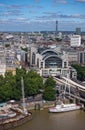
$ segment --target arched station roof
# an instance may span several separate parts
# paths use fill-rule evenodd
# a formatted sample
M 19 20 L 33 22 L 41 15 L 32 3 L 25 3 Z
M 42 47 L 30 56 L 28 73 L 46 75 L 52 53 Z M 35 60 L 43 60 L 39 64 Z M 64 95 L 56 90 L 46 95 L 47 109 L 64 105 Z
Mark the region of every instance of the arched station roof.
M 50 57 L 57 57 L 61 59 L 60 53 L 58 53 L 54 50 L 50 49 L 48 49 L 46 50 L 41 53 L 43 57 L 43 60 L 45 60 Z
M 43 55 L 50 54 L 51 53 L 57 55 L 59 54 L 56 52 L 54 51 L 56 50 L 48 49 L 44 51 L 40 54 Z

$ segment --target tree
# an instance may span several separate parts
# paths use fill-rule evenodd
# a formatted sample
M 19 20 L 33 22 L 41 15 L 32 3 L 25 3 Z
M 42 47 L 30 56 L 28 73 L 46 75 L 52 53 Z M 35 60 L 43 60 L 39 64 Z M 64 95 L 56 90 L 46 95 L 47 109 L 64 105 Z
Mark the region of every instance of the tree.
M 62 40 L 62 38 L 56 38 L 57 42 L 61 42 Z
M 22 68 L 23 69 L 16 69 L 16 77 L 15 75 L 16 81 L 16 87 L 20 92 L 21 90 L 21 77 L 25 78 L 26 74 L 26 70 Z
M 28 80 L 27 78 L 27 82 L 25 79 L 25 91 L 27 96 L 33 96 L 37 94 L 38 92 L 38 87 L 36 83 L 35 79 L 33 79 L 29 78 Z
M 5 44 L 6 49 L 8 47 L 10 47 L 10 44 Z
M 22 50 L 26 52 L 28 51 L 28 48 L 25 48 L 21 47 Z
M 85 66 L 81 66 L 76 64 L 77 65 L 72 65 L 72 67 L 76 69 L 77 73 L 77 76 L 78 80 L 83 81 L 85 80 Z
M 0 87 L 0 97 L 2 101 L 5 101 L 6 99 L 6 101 L 10 99 L 12 92 L 11 81 L 12 83 L 11 77 L 12 79 L 12 74 L 9 72 L 8 71 L 5 75 L 4 82 L 2 82 L 2 85 Z
M 7 101 L 13 99 L 19 100 L 21 97 L 21 84 L 18 88 L 17 85 L 17 81 L 16 83 L 17 79 L 16 81 L 16 76 L 14 76 L 11 72 L 7 72 L 6 71 L 5 76 L 6 77 L 0 76 L 0 102 Z
M 53 88 L 49 86 L 49 87 L 46 88 L 43 94 L 43 99 L 44 99 L 48 101 L 52 101 L 56 100 L 56 92 Z
M 6 72 L 5 77 L 1 76 L 0 77 L 0 102 L 11 100 L 11 99 L 20 100 L 22 96 L 21 83 L 21 77 L 23 77 L 24 81 L 25 88 L 25 92 L 26 96 L 34 96 L 39 93 L 39 88 L 40 90 L 43 86 L 43 80 L 41 76 L 40 78 L 40 75 L 33 71 L 30 71 L 26 73 L 27 72 L 23 69 L 18 69 L 17 68 L 16 73 L 15 77 L 11 72 Z
M 43 85 L 43 80 L 41 76 L 40 78 L 40 75 L 33 71 L 30 71 L 26 74 L 25 79 L 25 88 L 26 96 L 30 96 L 28 95 L 33 96 L 37 94 L 38 94 L 39 90 L 40 89 L 41 89 Z
M 5 74 L 5 81 L 7 82 L 5 83 L 5 89 L 7 84 L 9 84 L 9 88 L 7 90 L 8 93 L 9 93 L 9 99 L 16 99 L 17 100 L 20 95 L 19 93 L 19 90 L 21 92 L 21 89 L 18 89 L 21 85 L 19 87 L 16 86 L 18 85 L 18 82 L 17 83 L 16 76 L 13 75 L 11 72 L 6 72 L 6 74 Z M 8 92 L 10 90 L 10 92 Z M 17 94 L 18 91 L 18 94 Z M 19 95 L 17 96 L 17 95 Z
M 53 77 L 50 77 L 45 81 L 44 86 L 46 87 L 50 86 L 54 88 L 56 85 L 56 81 L 54 81 Z
M 56 99 L 56 90 L 55 89 L 56 83 L 52 77 L 50 77 L 45 81 L 44 86 L 45 86 L 44 90 L 43 97 L 45 100 L 52 101 Z
M 0 86 L 4 85 L 5 84 L 5 80 L 3 76 L 1 74 L 0 77 Z

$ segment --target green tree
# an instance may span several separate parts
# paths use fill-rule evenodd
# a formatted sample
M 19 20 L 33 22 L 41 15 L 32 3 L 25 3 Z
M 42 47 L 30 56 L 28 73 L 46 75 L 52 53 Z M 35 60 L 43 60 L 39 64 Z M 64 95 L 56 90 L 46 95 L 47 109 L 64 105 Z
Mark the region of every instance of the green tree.
M 16 81 L 16 87 L 20 92 L 21 90 L 21 77 L 25 78 L 26 74 L 26 70 L 24 69 L 16 69 L 16 77 L 15 75 Z
M 10 72 L 6 72 L 5 77 L 0 76 L 0 102 L 7 101 L 11 99 L 14 99 L 19 100 L 21 97 L 21 88 L 19 87 L 17 87 L 16 76 L 12 76 L 14 75 Z
M 46 87 L 50 86 L 54 88 L 56 85 L 56 81 L 54 81 L 53 77 L 50 77 L 45 81 L 44 86 Z
M 10 88 L 9 87 L 7 91 L 11 90 L 10 91 L 9 95 L 9 99 L 16 99 L 16 94 L 15 94 L 17 91 L 17 87 L 16 76 L 15 76 L 10 72 L 6 72 L 5 77 L 5 82 L 6 80 L 5 88 L 8 83 Z
M 40 78 L 40 75 L 33 71 L 30 71 L 26 74 L 25 79 L 25 91 L 27 96 L 31 95 L 30 96 L 32 95 L 33 96 L 37 94 L 38 94 L 39 90 L 39 89 L 43 87 L 43 80 L 41 76 Z
M 85 80 L 85 66 L 81 66 L 76 64 L 75 66 L 75 64 L 71 66 L 76 69 L 77 73 L 77 76 L 78 80 L 83 81 Z
M 54 77 L 50 77 L 47 79 L 46 80 L 44 84 L 45 88 L 44 89 L 43 97 L 45 100 L 52 101 L 56 99 L 56 90 L 55 89 L 56 83 L 53 78 Z
M 8 47 L 10 47 L 10 44 L 5 44 L 6 49 Z
M 5 84 L 0 87 L 0 96 L 3 102 L 4 101 L 8 101 L 10 99 L 12 92 L 11 86 L 9 82 L 6 82 Z
M 0 87 L 5 84 L 5 80 L 3 76 L 1 74 L 0 76 Z
M 36 80 L 34 79 L 28 78 L 30 79 L 25 80 L 25 85 L 26 83 L 25 88 L 26 95 L 31 96 L 33 96 L 37 94 L 39 89 L 38 88 L 37 83 L 36 85 Z
M 43 94 L 43 99 L 44 99 L 48 101 L 52 101 L 56 100 L 56 92 L 53 88 L 49 86 L 49 87 L 46 88 Z
M 28 51 L 28 48 L 23 48 L 21 47 L 22 50 L 26 52 Z
M 32 96 L 30 95 L 34 96 L 39 93 L 39 88 L 40 90 L 43 86 L 43 80 L 41 76 L 40 78 L 40 75 L 33 71 L 30 71 L 26 73 L 27 72 L 23 69 L 18 69 L 16 70 L 16 74 L 14 77 L 13 74 L 10 72 L 6 72 L 5 77 L 1 76 L 0 77 L 0 102 L 7 101 L 11 99 L 20 100 L 22 96 L 21 83 L 21 77 L 23 77 L 24 81 L 25 90 L 26 96 L 30 96 L 28 95 Z

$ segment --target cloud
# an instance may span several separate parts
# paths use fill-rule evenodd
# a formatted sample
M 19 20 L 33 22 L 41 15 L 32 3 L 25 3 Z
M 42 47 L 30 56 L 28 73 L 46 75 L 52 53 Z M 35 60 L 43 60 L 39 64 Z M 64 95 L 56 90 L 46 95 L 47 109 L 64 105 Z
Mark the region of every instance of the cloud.
M 67 4 L 68 3 L 67 0 L 53 0 L 53 3 L 56 4 Z
M 68 15 L 64 15 L 60 14 L 62 15 L 57 15 L 61 18 L 76 18 L 85 19 L 85 15 L 78 14 Z
M 22 17 L 20 18 L 12 18 L 14 19 L 10 18 L 9 19 L 5 18 L 7 19 L 2 19 L 0 20 L 0 24 L 10 24 L 8 25 L 13 24 L 17 24 L 19 27 L 19 24 L 24 24 L 22 25 L 29 23 L 30 20 L 26 18 Z
M 85 0 L 75 0 L 78 2 L 83 2 L 84 4 Z
M 14 9 L 20 9 L 26 7 L 23 5 L 10 5 L 8 6 L 7 7 L 7 8 Z
M 9 20 L 7 19 L 0 19 L 0 24 L 5 24 L 9 23 Z
M 36 8 L 42 9 L 43 7 L 44 6 L 38 5 L 37 4 Z
M 45 21 L 41 20 L 39 21 L 35 20 L 31 21 L 28 19 L 26 19 L 22 17 L 23 18 L 13 19 L 4 19 L 0 20 L 0 30 L 5 31 L 28 31 L 26 32 L 31 31 L 55 31 L 56 20 L 55 22 L 55 20 L 51 20 L 51 21 L 49 20 Z M 58 23 L 58 27 L 59 31 L 71 31 L 76 29 L 74 28 L 78 27 L 76 26 L 81 27 L 82 30 L 85 30 L 85 22 L 82 22 L 74 20 L 68 20 L 70 21 L 66 20 L 64 20 L 60 21 L 59 19 Z
M 52 15 L 56 15 L 56 11 L 55 13 L 53 12 L 43 12 L 43 14 Z
M 0 3 L 0 7 L 6 6 L 5 5 Z
M 39 2 L 41 0 L 34 0 L 35 2 Z
M 85 19 L 85 15 L 78 14 L 74 14 L 70 15 L 62 14 L 50 12 L 44 12 L 42 13 L 46 15 L 38 16 L 36 16 L 36 19 L 39 20 L 49 20 L 47 19 L 53 20 L 51 19 L 55 20 L 59 18 L 70 19 L 74 18 L 75 20 L 75 18 L 80 19 Z
M 4 7 L 6 9 L 20 9 L 28 6 L 26 5 L 27 6 L 23 5 L 19 5 L 21 4 L 15 5 L 17 4 L 9 5 L 8 5 L 0 3 L 0 7 Z
M 29 6 L 26 7 L 30 9 L 34 8 L 34 6 L 33 5 L 29 5 Z
M 15 10 L 11 10 L 7 11 L 9 12 L 9 15 L 18 16 L 24 15 L 20 10 L 16 9 Z
M 34 5 L 36 6 L 32 5 L 27 6 L 28 9 L 32 9 L 36 8 L 41 9 L 44 7 L 40 5 Z
M 9 16 L 17 16 L 24 15 L 22 12 L 22 8 L 26 7 L 23 5 L 8 5 L 0 3 L 0 7 L 2 7 L 0 11 L 0 16 L 4 16 L 2 17 Z
M 25 15 L 19 10 L 9 10 L 7 11 L 6 11 L 2 12 L 4 11 L 0 12 L 0 16 L 5 16 L 3 17 L 8 16 L 20 16 Z
M 29 19 L 21 17 L 21 18 L 14 19 L 17 20 L 19 22 L 27 22 Z

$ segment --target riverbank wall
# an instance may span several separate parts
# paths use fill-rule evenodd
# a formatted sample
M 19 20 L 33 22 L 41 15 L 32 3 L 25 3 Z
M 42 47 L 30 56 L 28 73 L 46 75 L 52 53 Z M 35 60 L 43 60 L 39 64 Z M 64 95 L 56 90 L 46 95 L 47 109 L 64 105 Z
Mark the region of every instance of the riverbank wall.
M 31 110 L 42 110 L 42 109 L 51 107 L 55 106 L 55 102 L 53 101 L 47 101 L 45 102 L 39 101 L 35 102 L 33 102 L 27 103 L 27 107 L 28 111 Z
M 51 107 L 54 107 L 59 101 L 59 99 L 55 101 L 38 101 L 28 102 L 27 101 L 26 106 L 29 112 L 29 110 L 35 110 L 33 109 L 38 110 L 36 109 L 40 110 Z M 69 99 L 65 98 L 66 99 L 60 99 L 62 102 L 66 104 L 70 102 Z

